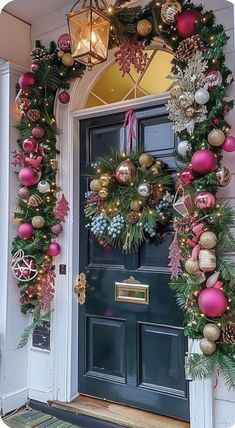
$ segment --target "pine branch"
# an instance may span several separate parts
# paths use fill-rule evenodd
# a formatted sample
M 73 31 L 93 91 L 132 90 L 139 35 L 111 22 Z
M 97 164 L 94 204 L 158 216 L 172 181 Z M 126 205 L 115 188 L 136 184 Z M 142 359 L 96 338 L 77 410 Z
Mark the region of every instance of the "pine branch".
M 42 321 L 43 321 L 41 317 L 40 312 L 39 312 L 36 313 L 35 311 L 34 316 L 32 323 L 29 326 L 25 328 L 20 341 L 17 346 L 17 350 L 21 349 L 22 348 L 27 345 L 28 341 L 32 335 L 35 328 L 41 325 L 42 325 Z

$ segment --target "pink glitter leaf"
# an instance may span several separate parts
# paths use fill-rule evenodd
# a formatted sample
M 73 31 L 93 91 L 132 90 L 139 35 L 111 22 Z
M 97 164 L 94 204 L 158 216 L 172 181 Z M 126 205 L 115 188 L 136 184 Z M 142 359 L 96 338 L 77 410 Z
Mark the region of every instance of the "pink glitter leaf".
M 180 260 L 181 260 L 180 250 L 178 244 L 177 233 L 176 233 L 173 241 L 169 248 L 169 257 L 170 261 L 168 265 L 170 268 L 171 274 L 171 278 L 178 278 L 178 277 L 181 272 L 181 264 Z
M 69 204 L 63 194 L 61 198 L 58 202 L 56 207 L 54 211 L 55 217 L 59 220 L 63 222 L 65 222 L 65 218 L 68 214 L 69 210 Z

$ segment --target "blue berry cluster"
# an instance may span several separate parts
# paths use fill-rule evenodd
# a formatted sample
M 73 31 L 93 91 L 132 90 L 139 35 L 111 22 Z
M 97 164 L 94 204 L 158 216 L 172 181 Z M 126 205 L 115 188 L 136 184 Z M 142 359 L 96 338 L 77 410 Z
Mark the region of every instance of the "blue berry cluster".
M 144 231 L 149 234 L 151 238 L 155 236 L 156 236 L 156 231 L 152 228 L 146 223 L 144 226 Z
M 117 216 L 113 217 L 113 218 L 109 226 L 108 227 L 108 233 L 112 238 L 116 238 L 121 232 L 124 226 L 125 221 L 122 215 L 118 214 Z
M 108 223 L 106 219 L 104 218 L 102 214 L 98 215 L 99 216 L 94 217 L 91 223 L 91 231 L 97 236 L 102 235 L 105 231 L 107 227 Z
M 95 195 L 96 193 L 93 191 L 88 191 L 85 193 L 85 197 L 86 199 L 90 198 L 90 197 Z

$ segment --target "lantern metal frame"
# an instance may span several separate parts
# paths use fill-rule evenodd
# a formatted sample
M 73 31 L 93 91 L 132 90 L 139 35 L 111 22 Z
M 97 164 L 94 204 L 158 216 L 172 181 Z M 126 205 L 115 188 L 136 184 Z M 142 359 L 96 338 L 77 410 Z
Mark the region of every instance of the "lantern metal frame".
M 109 38 L 110 26 L 110 19 L 108 15 L 104 13 L 104 9 L 108 10 L 108 6 L 105 0 L 78 0 L 72 7 L 70 11 L 67 15 L 67 19 L 71 42 L 71 49 L 72 57 L 76 60 L 88 66 L 88 70 L 91 70 L 94 65 L 107 61 L 108 51 Z M 87 14 L 87 24 L 89 32 L 86 41 L 87 47 L 87 51 L 79 52 L 79 48 L 74 47 L 74 43 L 72 22 L 75 28 L 76 24 L 76 18 L 85 14 Z M 99 26 L 100 27 L 105 24 L 108 29 L 106 27 L 106 32 L 107 46 L 104 45 L 105 50 L 105 54 L 102 56 L 96 52 L 92 45 L 93 44 L 92 37 L 94 33 L 94 27 L 93 18 L 94 14 L 102 20 Z M 81 8 L 75 10 L 76 6 L 82 2 Z M 76 41 L 82 40 L 81 34 Z M 102 6 L 99 6 L 99 1 Z

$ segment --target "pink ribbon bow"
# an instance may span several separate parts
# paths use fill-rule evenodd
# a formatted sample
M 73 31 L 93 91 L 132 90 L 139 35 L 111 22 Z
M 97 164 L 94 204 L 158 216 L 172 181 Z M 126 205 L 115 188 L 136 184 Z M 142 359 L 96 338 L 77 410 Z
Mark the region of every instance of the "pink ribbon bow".
M 131 143 L 133 138 L 136 139 L 135 131 L 134 131 L 135 113 L 133 109 L 129 108 L 126 113 L 125 115 L 125 119 L 122 127 L 125 128 L 129 127 L 128 134 L 128 141 L 127 152 L 130 153 L 131 151 Z

